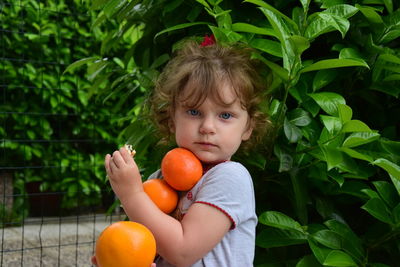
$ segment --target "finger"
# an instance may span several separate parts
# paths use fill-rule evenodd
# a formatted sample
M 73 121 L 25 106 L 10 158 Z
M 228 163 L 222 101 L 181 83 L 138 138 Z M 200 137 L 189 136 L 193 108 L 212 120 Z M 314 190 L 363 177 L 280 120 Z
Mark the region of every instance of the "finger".
M 120 153 L 122 157 L 126 163 L 132 163 L 134 161 L 132 155 L 131 157 L 131 153 L 124 147 L 121 147 L 120 149 Z
M 112 158 L 112 162 L 114 162 L 116 166 L 120 168 L 121 167 L 125 164 L 125 161 L 122 156 L 120 152 L 121 151 L 115 151 L 113 154 Z
M 118 168 L 118 167 L 114 161 L 114 160 L 111 159 L 110 164 L 110 173 L 113 174 Z
M 111 156 L 112 155 L 108 154 L 105 156 L 105 160 L 104 163 L 107 174 L 112 174 L 112 172 L 110 166 Z
M 95 256 L 92 256 L 91 259 L 91 263 L 96 266 L 97 266 L 97 261 Z

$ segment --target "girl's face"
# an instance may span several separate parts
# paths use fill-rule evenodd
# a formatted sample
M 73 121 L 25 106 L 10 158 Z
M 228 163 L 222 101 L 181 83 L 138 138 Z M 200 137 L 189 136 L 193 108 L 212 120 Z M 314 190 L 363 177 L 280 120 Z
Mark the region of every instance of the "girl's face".
M 214 163 L 222 161 L 229 160 L 239 147 L 242 141 L 248 140 L 252 132 L 249 115 L 247 111 L 242 108 L 240 101 L 229 84 L 224 83 L 219 89 L 219 94 L 223 103 L 230 103 L 226 105 L 217 102 L 208 97 L 205 100 L 198 108 L 191 108 L 184 102 L 178 101 L 173 119 L 173 125 L 171 129 L 175 134 L 176 141 L 179 147 L 183 147 L 191 150 L 203 163 Z

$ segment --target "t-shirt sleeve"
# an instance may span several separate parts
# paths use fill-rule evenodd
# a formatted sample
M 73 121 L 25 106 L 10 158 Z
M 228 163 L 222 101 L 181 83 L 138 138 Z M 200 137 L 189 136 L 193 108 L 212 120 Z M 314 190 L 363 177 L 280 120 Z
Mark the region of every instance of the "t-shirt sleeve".
M 158 179 L 162 178 L 162 174 L 160 169 L 156 171 L 149 176 L 146 180 L 154 179 Z
M 233 162 L 225 162 L 227 163 L 222 163 L 209 170 L 203 178 L 204 180 L 194 200 L 197 203 L 203 203 L 215 207 L 229 217 L 232 222 L 232 229 L 242 221 L 247 219 L 253 214 L 255 207 L 253 183 L 250 175 L 246 168 L 239 163 Z

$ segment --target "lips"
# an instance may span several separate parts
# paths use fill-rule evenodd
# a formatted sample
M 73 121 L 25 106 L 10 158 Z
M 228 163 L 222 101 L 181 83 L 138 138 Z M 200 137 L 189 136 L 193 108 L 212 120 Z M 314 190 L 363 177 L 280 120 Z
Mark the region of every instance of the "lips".
M 218 146 L 212 143 L 206 142 L 196 142 L 195 144 L 199 145 L 203 147 L 216 147 Z

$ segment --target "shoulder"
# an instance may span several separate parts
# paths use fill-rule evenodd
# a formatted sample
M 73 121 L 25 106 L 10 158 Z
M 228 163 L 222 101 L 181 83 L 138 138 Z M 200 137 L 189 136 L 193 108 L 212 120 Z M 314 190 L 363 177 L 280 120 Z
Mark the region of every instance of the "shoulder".
M 228 162 L 221 163 L 215 166 L 211 169 L 209 171 L 210 175 L 220 175 L 225 176 L 242 177 L 246 177 L 251 178 L 251 176 L 248 170 L 241 163 L 232 161 L 226 161 Z
M 205 184 L 222 184 L 230 186 L 247 186 L 252 185 L 252 178 L 249 172 L 241 163 L 230 161 L 222 163 L 215 166 L 208 171 L 203 177 Z

